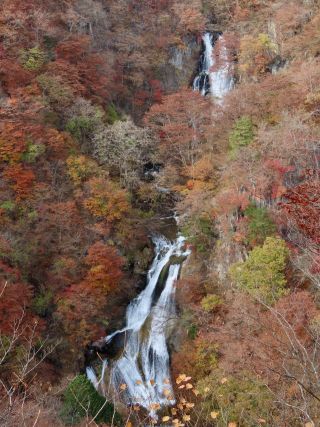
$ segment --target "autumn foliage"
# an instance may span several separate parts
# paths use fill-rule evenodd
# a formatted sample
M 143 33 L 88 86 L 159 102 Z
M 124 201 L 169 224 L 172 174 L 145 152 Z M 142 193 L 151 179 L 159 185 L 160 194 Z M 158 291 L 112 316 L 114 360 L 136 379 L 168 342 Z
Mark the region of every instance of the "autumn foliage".
M 294 226 L 309 239 L 318 245 L 320 243 L 319 220 L 320 187 L 320 182 L 316 179 L 314 180 L 309 180 L 291 189 L 283 195 L 283 202 L 281 203 L 281 207 L 285 212 L 292 226 Z
M 0 422 L 7 426 L 29 425 L 60 426 L 61 388 L 66 376 L 83 368 L 83 346 L 122 326 L 126 305 L 145 284 L 145 275 L 153 255 L 149 236 L 157 229 L 159 220 L 177 210 L 180 217 L 178 226 L 193 251 L 177 284 L 179 340 L 172 340 L 171 346 L 177 405 L 159 415 L 159 423 L 206 426 L 319 426 L 319 289 L 320 285 L 319 220 L 320 14 L 318 1 L 208 0 L 81 0 L 77 1 L 3 0 L 0 6 L 0 342 Z M 225 35 L 225 42 L 216 48 L 213 72 L 225 67 L 233 74 L 235 86 L 219 103 L 190 89 L 201 50 L 201 36 L 206 30 Z M 136 409 L 128 408 L 124 418 L 138 426 L 145 422 Z
M 97 242 L 90 247 L 86 256 L 84 262 L 88 269 L 83 281 L 79 283 L 73 284 L 62 294 L 58 302 L 58 313 L 63 319 L 67 332 L 71 336 L 71 340 L 83 345 L 91 339 L 97 337 L 97 332 L 102 332 L 99 328 L 99 319 L 106 303 L 106 299 L 111 297 L 113 293 L 118 291 L 118 287 L 123 277 L 122 269 L 124 261 L 115 248 L 106 245 L 101 242 Z M 77 325 L 79 321 L 82 329 L 77 331 Z M 74 333 L 74 337 L 70 334 Z

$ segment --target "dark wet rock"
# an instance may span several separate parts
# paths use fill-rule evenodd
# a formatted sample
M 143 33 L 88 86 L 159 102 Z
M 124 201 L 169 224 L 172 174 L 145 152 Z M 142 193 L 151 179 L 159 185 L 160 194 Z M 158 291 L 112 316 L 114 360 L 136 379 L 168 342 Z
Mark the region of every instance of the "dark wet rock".
M 108 358 L 112 359 L 116 358 L 120 355 L 123 350 L 125 343 L 127 332 L 119 332 L 116 334 L 108 342 L 104 337 L 98 340 L 87 346 L 85 360 L 86 358 L 87 365 L 96 359 L 98 355 L 102 358 Z

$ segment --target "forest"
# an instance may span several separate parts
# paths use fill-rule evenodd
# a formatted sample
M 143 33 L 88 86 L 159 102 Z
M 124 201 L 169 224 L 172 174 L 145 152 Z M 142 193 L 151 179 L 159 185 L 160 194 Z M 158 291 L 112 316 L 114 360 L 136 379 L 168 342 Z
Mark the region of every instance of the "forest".
M 0 0 L 0 427 L 126 426 L 213 427 L 320 427 L 320 0 Z M 135 366 L 140 372 L 148 361 L 157 367 L 156 346 L 163 342 L 169 375 L 159 381 L 156 372 L 131 378 L 134 386 L 151 392 L 140 401 L 127 380 L 115 381 L 111 366 L 121 367 L 129 342 L 135 350 L 133 310 L 147 293 L 155 271 L 159 276 L 149 297 L 149 306 L 139 330 L 141 342 L 150 340 L 148 349 Z M 160 330 L 153 329 L 153 316 L 163 313 L 169 297 L 173 301 Z M 213 90 L 214 77 L 230 82 L 222 97 Z M 193 84 L 199 75 L 210 88 L 201 93 Z M 116 342 L 107 339 L 116 331 L 119 338 Z M 210 46 L 205 45 L 205 34 L 210 35 Z M 200 71 L 207 64 L 207 76 Z

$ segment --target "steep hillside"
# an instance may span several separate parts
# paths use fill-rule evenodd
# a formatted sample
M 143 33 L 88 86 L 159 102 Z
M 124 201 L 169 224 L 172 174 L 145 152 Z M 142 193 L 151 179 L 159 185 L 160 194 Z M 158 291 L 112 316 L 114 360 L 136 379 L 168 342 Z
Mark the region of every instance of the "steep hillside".
M 54 2 L 34 0 L 1 0 L 0 5 L 0 282 L 0 426 L 124 425 L 249 426 L 315 427 L 320 424 L 320 253 L 319 249 L 320 187 L 319 173 L 320 101 L 320 3 L 316 0 L 269 1 L 257 0 L 58 0 Z M 157 420 L 136 404 L 127 406 L 120 403 L 126 384 L 120 384 L 119 396 L 107 402 L 84 376 L 84 354 L 88 345 L 122 326 L 127 304 L 146 284 L 146 275 L 155 251 L 149 236 L 161 230 L 160 218 L 171 215 L 174 209 L 179 215 L 179 228 L 192 252 L 177 283 L 178 316 L 170 338 L 171 366 L 176 404 L 161 408 L 150 401 L 151 415 L 158 410 Z M 221 99 L 191 90 L 202 48 L 201 37 L 208 30 L 216 40 L 213 72 L 221 70 L 226 63 L 234 88 Z

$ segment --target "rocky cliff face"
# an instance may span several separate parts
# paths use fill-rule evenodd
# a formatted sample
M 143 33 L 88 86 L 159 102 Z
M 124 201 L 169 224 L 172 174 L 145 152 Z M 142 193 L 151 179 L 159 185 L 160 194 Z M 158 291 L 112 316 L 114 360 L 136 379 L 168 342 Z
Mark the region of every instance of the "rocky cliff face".
M 191 84 L 194 74 L 196 71 L 200 53 L 201 51 L 201 42 L 194 36 L 184 38 L 184 45 L 180 47 L 173 47 L 170 49 L 169 62 L 160 67 L 159 72 L 166 91 L 175 91 L 184 86 L 188 86 Z

